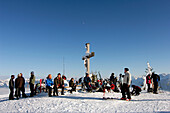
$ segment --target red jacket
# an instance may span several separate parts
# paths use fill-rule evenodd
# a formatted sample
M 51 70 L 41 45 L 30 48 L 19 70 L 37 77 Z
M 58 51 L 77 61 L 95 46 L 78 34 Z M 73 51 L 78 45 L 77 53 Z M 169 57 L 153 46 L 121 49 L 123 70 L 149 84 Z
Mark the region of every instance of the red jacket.
M 150 75 L 147 75 L 146 80 L 146 84 L 151 84 L 151 79 Z

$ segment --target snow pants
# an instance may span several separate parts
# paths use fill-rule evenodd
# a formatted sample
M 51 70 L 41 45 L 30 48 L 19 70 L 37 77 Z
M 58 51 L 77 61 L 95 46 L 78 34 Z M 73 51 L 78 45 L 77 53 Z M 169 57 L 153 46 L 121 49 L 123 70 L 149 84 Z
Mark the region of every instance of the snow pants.
M 25 91 L 25 87 L 24 85 L 21 89 L 22 93 L 22 97 L 26 97 Z
M 60 84 L 60 87 L 57 88 L 55 85 L 53 94 L 54 96 L 56 92 L 57 95 L 58 97 L 58 88 L 61 88 L 62 89 L 61 94 L 62 95 L 64 95 L 64 86 L 63 88 Z
M 13 94 L 14 92 L 14 88 L 10 88 L 9 100 L 15 99 L 14 98 Z
M 72 88 L 70 92 L 71 94 L 73 90 L 74 91 L 76 92 L 76 86 L 72 86 Z
M 150 92 L 150 84 L 148 82 L 147 86 L 148 86 L 147 92 Z
M 130 91 L 128 85 L 127 84 L 123 84 L 122 89 L 121 87 L 122 91 L 121 90 L 122 94 L 122 98 L 126 98 L 125 91 L 127 94 L 127 98 L 130 99 L 131 99 Z
M 157 93 L 158 86 L 158 82 L 154 82 L 154 89 L 153 93 Z
M 47 90 L 48 88 L 48 93 L 49 97 L 51 97 L 52 89 L 50 86 L 46 86 Z
M 16 88 L 15 95 L 18 99 L 20 96 L 21 88 Z
M 31 92 L 30 96 L 34 96 L 34 84 L 30 84 L 30 90 Z

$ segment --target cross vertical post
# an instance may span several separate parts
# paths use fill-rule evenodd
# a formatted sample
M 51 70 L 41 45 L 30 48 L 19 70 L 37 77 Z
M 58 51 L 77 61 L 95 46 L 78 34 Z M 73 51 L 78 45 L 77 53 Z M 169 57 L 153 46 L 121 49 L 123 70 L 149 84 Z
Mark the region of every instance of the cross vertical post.
M 86 43 L 85 45 L 87 46 L 85 46 L 86 50 L 86 54 L 87 55 L 83 56 L 82 60 L 84 60 L 84 64 L 86 69 L 86 73 L 90 74 L 90 58 L 94 56 L 94 52 L 91 52 L 90 54 L 90 43 Z

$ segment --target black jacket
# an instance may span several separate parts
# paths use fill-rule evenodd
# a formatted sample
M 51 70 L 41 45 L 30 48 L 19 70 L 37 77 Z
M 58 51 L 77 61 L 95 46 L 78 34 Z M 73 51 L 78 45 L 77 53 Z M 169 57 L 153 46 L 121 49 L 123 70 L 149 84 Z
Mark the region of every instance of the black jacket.
M 14 83 L 13 79 L 10 79 L 9 84 L 9 88 L 14 88 Z
M 155 83 L 159 81 L 160 81 L 160 76 L 156 74 L 152 74 L 151 79 L 153 79 L 153 82 Z
M 84 77 L 84 83 L 87 84 L 90 82 L 91 82 L 91 81 L 90 77 Z
M 70 80 L 69 83 L 69 87 L 73 87 L 75 83 L 74 82 Z

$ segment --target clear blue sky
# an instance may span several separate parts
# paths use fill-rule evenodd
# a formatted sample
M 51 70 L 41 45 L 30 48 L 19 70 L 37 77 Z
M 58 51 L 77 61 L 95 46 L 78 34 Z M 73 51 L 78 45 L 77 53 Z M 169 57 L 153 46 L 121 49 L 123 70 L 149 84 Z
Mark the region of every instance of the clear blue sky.
M 96 56 L 91 59 L 91 71 L 100 71 L 103 77 L 108 77 L 113 71 L 117 75 L 123 72 L 123 67 L 129 67 L 133 76 L 139 76 L 145 74 L 146 63 L 149 61 L 151 65 L 157 73 L 170 73 L 170 0 L 120 0 L 44 0 L 27 0 L 29 1 L 21 0 L 0 0 L 0 78 L 7 78 L 12 74 L 18 75 L 21 71 L 27 79 L 28 78 L 32 70 L 35 71 L 36 76 L 40 78 L 45 78 L 50 72 L 54 77 L 59 72 L 63 72 L 63 56 L 65 59 L 66 77 L 79 77 L 83 76 L 85 72 L 84 63 L 81 58 L 85 53 L 85 43 L 89 42 L 91 45 L 91 51 L 95 52 Z

